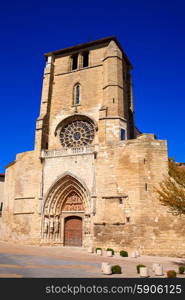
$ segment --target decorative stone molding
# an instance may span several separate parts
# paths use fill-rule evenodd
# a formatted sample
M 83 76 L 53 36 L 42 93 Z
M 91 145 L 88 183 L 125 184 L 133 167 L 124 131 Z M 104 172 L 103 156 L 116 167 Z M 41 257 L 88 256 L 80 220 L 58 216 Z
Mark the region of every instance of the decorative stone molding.
M 73 155 L 74 156 L 78 155 L 95 153 L 95 146 L 93 145 L 89 145 L 87 146 L 76 147 L 70 148 L 65 148 L 54 150 L 42 150 L 41 154 L 41 158 L 48 158 L 57 157 L 68 156 Z

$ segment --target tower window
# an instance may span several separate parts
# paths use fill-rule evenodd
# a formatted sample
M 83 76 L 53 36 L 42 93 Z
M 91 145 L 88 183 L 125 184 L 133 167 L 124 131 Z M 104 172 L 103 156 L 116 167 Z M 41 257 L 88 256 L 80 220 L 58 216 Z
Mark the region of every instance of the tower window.
M 121 140 L 125 140 L 125 129 L 121 128 L 120 133 L 120 138 Z
M 85 52 L 82 54 L 83 60 L 83 67 L 87 67 L 89 64 L 89 52 Z
M 3 202 L 1 202 L 0 205 L 0 216 L 2 214 L 3 204 Z
M 80 84 L 76 84 L 78 85 L 75 85 L 74 90 L 74 105 L 76 105 L 80 104 Z
M 74 55 L 71 57 L 72 61 L 72 70 L 76 70 L 78 66 L 78 54 Z

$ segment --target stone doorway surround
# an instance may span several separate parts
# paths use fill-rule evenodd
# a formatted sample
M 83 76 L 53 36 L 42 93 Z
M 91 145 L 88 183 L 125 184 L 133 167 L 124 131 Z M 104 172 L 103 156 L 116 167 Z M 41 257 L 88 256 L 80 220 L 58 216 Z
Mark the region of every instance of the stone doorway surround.
M 88 230 L 90 233 L 90 223 L 84 222 L 84 216 L 88 212 L 89 214 L 90 200 L 88 191 L 84 183 L 83 184 L 76 178 L 70 174 L 65 174 L 52 185 L 47 194 L 45 200 L 42 213 L 41 242 L 43 244 L 57 244 L 69 246 L 84 246 L 84 223 L 86 227 L 89 227 Z M 75 222 L 78 229 L 75 233 Z

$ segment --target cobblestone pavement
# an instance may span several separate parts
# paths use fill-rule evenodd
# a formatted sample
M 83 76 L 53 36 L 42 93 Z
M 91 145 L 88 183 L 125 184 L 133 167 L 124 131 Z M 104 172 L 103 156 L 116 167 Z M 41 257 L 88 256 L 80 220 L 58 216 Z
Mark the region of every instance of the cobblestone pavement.
M 44 246 L 31 246 L 12 244 L 4 242 L 0 242 L 0 277 L 3 278 L 17 277 L 19 278 L 23 277 L 32 278 L 36 277 L 47 278 L 49 277 L 54 278 L 103 278 L 101 277 L 112 278 L 118 277 L 127 278 L 139 277 L 136 271 L 136 267 L 139 263 L 146 265 L 149 269 L 149 277 L 155 278 L 155 276 L 152 270 L 152 263 L 162 263 L 164 271 L 164 276 L 160 277 L 166 277 L 166 271 L 172 269 L 178 271 L 179 265 L 185 265 L 185 258 L 170 257 L 148 256 L 142 255 L 136 258 L 128 257 L 121 257 L 117 254 L 112 257 L 107 257 L 105 252 L 101 257 L 94 253 L 88 253 L 87 249 L 74 247 Z M 122 274 L 112 275 L 104 275 L 101 271 L 101 266 L 102 262 L 107 262 L 113 265 L 120 265 L 122 269 Z M 178 275 L 178 277 L 185 277 L 185 275 Z

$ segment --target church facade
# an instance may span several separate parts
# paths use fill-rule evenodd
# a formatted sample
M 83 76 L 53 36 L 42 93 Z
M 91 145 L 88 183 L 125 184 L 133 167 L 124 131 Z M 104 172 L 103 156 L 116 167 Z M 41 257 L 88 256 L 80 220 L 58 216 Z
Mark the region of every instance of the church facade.
M 52 245 L 112 248 L 116 250 L 127 250 L 140 249 L 142 253 L 148 254 L 173 255 L 184 255 L 185 243 L 184 239 L 185 229 L 185 223 L 181 218 L 170 215 L 165 207 L 160 204 L 155 195 L 154 188 L 163 178 L 167 171 L 168 162 L 167 145 L 166 140 L 157 140 L 154 134 L 141 134 L 134 125 L 134 107 L 132 91 L 131 64 L 115 36 L 102 39 L 86 43 L 45 54 L 46 62 L 44 74 L 40 113 L 36 122 L 35 145 L 35 150 L 17 154 L 15 161 L 9 164 L 6 169 L 5 190 L 5 196 L 0 226 L 0 236 L 2 240 L 41 245 Z

